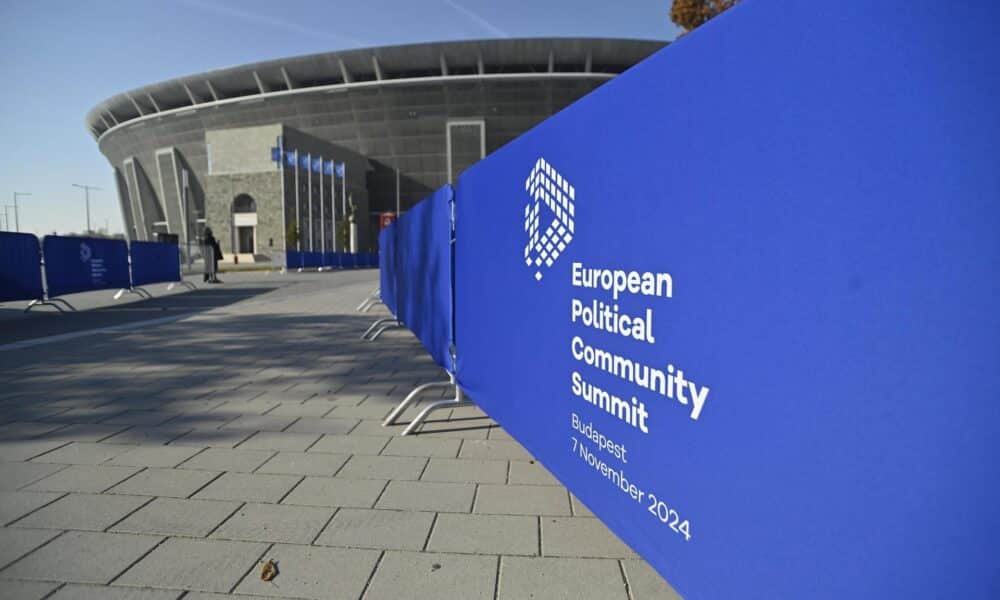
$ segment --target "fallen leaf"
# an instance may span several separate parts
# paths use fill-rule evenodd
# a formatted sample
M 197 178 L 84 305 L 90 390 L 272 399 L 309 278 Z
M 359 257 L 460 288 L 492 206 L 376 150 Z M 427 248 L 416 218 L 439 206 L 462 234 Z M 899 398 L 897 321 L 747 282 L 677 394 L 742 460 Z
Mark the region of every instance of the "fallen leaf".
M 273 580 L 277 576 L 279 572 L 276 564 L 273 560 L 269 560 L 263 565 L 260 577 L 263 581 L 267 582 Z

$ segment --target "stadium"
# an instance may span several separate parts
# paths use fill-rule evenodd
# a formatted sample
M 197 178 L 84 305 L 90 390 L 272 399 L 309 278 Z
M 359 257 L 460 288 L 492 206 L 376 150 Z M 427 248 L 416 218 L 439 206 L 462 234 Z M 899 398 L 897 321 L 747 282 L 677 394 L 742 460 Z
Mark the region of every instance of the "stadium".
M 454 182 L 462 170 L 664 46 L 664 41 L 560 38 L 441 42 L 338 51 L 249 64 L 182 77 L 121 93 L 97 105 L 87 114 L 86 125 L 114 169 L 126 237 L 138 240 L 171 238 L 194 249 L 204 227 L 211 226 L 228 261 L 284 263 L 284 251 L 374 251 L 380 225 L 445 183 Z

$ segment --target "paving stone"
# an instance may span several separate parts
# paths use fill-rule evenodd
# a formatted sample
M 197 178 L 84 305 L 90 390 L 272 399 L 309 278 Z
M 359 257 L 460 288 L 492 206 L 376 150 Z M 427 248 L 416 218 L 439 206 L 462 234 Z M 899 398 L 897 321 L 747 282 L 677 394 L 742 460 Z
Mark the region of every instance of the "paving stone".
M 259 432 L 240 444 L 239 449 L 262 449 L 284 451 L 304 451 L 319 439 L 320 435 L 316 434 L 278 432 Z
M 80 465 L 73 465 L 28 486 L 22 489 L 33 491 L 98 493 L 108 489 L 138 472 L 140 468 L 112 466 Z
M 337 478 L 323 478 L 307 477 L 281 502 L 285 504 L 330 507 L 353 507 L 368 508 L 372 507 L 387 485 L 387 480 L 353 480 Z
M 321 418 L 332 410 L 336 405 L 332 403 L 324 401 L 307 401 L 303 403 L 289 402 L 284 402 L 268 412 L 266 416 L 285 417 L 300 417 Z
M 5 581 L 0 582 L 2 589 L 4 600 L 41 600 L 57 588 L 61 584 L 53 583 L 26 581 Z
M 464 458 L 471 458 L 530 461 L 532 458 L 518 442 L 498 440 L 470 440 L 463 442 L 459 457 Z
M 421 477 L 422 481 L 450 482 L 463 483 L 507 483 L 508 461 L 446 458 L 431 458 Z
M 356 455 L 350 458 L 338 474 L 337 476 L 352 479 L 379 479 L 402 480 L 418 480 L 428 459 L 419 457 L 368 456 Z
M 434 514 L 429 512 L 402 511 L 343 508 L 339 510 L 322 534 L 316 539 L 315 544 L 322 545 L 378 549 L 423 550 L 434 519 Z
M 541 517 L 542 533 L 542 551 L 545 556 L 581 557 L 586 558 L 637 558 L 636 554 L 622 542 L 601 522 L 595 518 L 581 517 Z
M 286 431 L 288 432 L 330 434 L 346 434 L 350 432 L 360 423 L 360 419 L 350 418 L 310 418 L 308 419 L 301 419 L 292 424 Z
M 628 600 L 628 595 L 617 560 L 601 559 L 545 558 L 508 557 L 503 556 L 501 562 L 498 600 L 522 600 L 530 598 L 544 598 L 548 600 L 577 600 L 581 598 L 592 598 L 604 600 Z
M 437 554 L 390 551 L 386 553 L 373 578 L 365 595 L 365 600 L 396 600 L 400 598 L 433 598 L 437 600 L 493 600 L 497 570 L 497 558 L 492 556 L 475 556 L 452 554 Z
M 502 485 L 487 484 L 480 484 L 473 513 L 486 514 L 537 515 L 570 516 L 570 507 L 567 492 L 564 488 L 553 486 Z
M 127 448 L 109 444 L 78 442 L 73 442 L 36 458 L 32 462 L 45 463 L 78 464 L 87 464 L 96 465 L 104 462 L 124 452 Z
M 235 541 L 170 538 L 117 579 L 115 584 L 217 592 L 228 592 L 255 564 L 267 548 L 267 544 Z M 257 572 L 251 572 L 250 576 L 260 578 Z
M 539 542 L 538 517 L 498 515 L 456 514 L 440 513 L 437 519 L 427 547 L 428 551 L 476 554 L 538 555 Z
M 384 419 L 392 409 L 394 405 L 388 402 L 384 403 L 370 403 L 366 401 L 356 406 L 352 406 L 344 405 L 335 407 L 329 414 L 329 417 L 334 418 L 380 419 Z
M 194 537 L 205 537 L 232 514 L 240 506 L 240 502 L 178 499 L 172 498 L 157 498 L 111 528 L 111 531 Z
M 84 424 L 70 424 L 50 433 L 45 434 L 42 438 L 46 441 L 59 441 L 98 442 L 126 430 L 130 426 L 124 425 Z
M 276 596 L 249 596 L 241 594 L 237 595 L 194 592 L 188 592 L 183 598 L 183 600 L 275 600 Z
M 16 462 L 6 463 L 0 462 L 0 491 L 13 491 L 46 477 L 65 468 L 66 465 L 35 463 L 24 463 Z
M 103 531 L 150 500 L 146 497 L 136 496 L 118 496 L 83 494 L 67 494 L 67 495 L 19 520 L 14 523 L 16 527 L 76 530 Z
M 389 456 L 418 456 L 452 458 L 456 457 L 462 442 L 456 439 L 446 439 L 430 437 L 393 437 L 381 454 Z
M 330 454 L 293 452 L 279 452 L 258 469 L 257 473 L 290 474 L 316 476 L 334 476 L 348 460 L 348 456 Z
M 190 447 L 174 446 L 157 447 L 153 446 L 140 446 L 129 450 L 104 464 L 109 465 L 115 465 L 145 467 L 175 467 L 197 453 L 199 449 Z
M 510 461 L 509 484 L 516 484 L 539 485 L 548 485 L 561 486 L 561 484 L 553 475 L 540 464 L 535 462 Z
M 154 410 L 127 410 L 102 421 L 102 424 L 117 425 L 150 426 L 155 426 L 163 423 L 178 416 L 177 413 Z
M 475 484 L 425 482 L 421 481 L 390 481 L 388 488 L 376 504 L 377 508 L 401 509 L 406 510 L 421 510 L 443 512 L 467 512 L 471 511 L 475 488 Z
M 355 454 L 370 455 L 378 455 L 391 439 L 387 436 L 365 436 L 343 435 L 323 435 L 319 441 L 308 449 L 310 453 L 316 452 L 351 455 Z
M 146 588 L 89 585 L 83 584 L 69 584 L 61 589 L 47 600 L 177 600 L 183 592 L 172 590 L 157 590 Z
M 195 429 L 171 441 L 170 445 L 177 446 L 215 447 L 220 448 L 232 448 L 240 444 L 255 433 L 251 431 L 227 430 L 201 430 Z
M 157 545 L 163 538 L 151 536 L 111 533 L 73 532 L 65 533 L 12 565 L 3 571 L 3 576 L 20 579 L 53 580 L 69 582 L 108 583 L 129 566 Z
M 275 451 L 265 450 L 249 450 L 222 448 L 207 448 L 180 465 L 183 469 L 219 471 L 252 472 L 274 455 Z
M 644 560 L 623 560 L 622 562 L 628 583 L 632 593 L 632 597 L 636 600 L 656 599 L 661 600 L 682 600 L 681 596 L 654 570 Z
M 579 500 L 576 496 L 571 493 L 570 495 L 573 515 L 576 516 L 594 517 L 595 516 L 590 509 Z
M 514 438 L 499 426 L 495 426 L 490 429 L 488 439 L 493 440 L 511 441 L 515 441 Z
M 217 430 L 233 419 L 233 415 L 225 415 L 206 413 L 199 409 L 192 414 L 182 414 L 164 424 L 167 427 L 190 430 Z
M 162 426 L 134 426 L 101 441 L 105 444 L 140 445 L 151 446 L 161 446 L 175 441 L 191 431 L 190 428 L 166 425 Z
M 147 469 L 107 491 L 113 494 L 127 494 L 153 496 L 162 496 L 178 498 L 187 498 L 214 479 L 218 474 L 213 472 L 178 469 L 164 469 L 153 468 Z
M 199 492 L 195 497 L 199 499 L 234 500 L 252 502 L 277 503 L 303 478 L 297 476 L 260 474 L 226 473 Z
M 39 458 L 68 443 L 63 440 L 28 439 L 26 440 L 11 440 L 0 442 L 0 461 L 9 462 L 25 461 L 34 458 Z M 56 461 L 43 461 L 46 462 L 58 462 Z
M 123 412 L 123 409 L 112 406 L 107 407 L 73 408 L 43 418 L 43 421 L 59 423 L 98 423 Z
M 67 426 L 59 423 L 50 423 L 31 421 L 14 421 L 0 426 L 0 440 L 9 441 L 27 440 L 45 434 L 46 441 L 51 441 L 53 432 L 57 430 L 63 429 Z
M 51 530 L 39 529 L 3 528 L 0 532 L 0 569 L 8 565 L 57 536 L 60 532 Z M 4 584 L 0 582 L 0 590 Z
M 63 495 L 62 493 L 17 491 L 0 491 L 0 526 L 5 525 L 55 500 Z
M 274 416 L 269 414 L 267 415 L 242 415 L 225 424 L 221 429 L 234 429 L 252 431 L 281 432 L 298 419 L 296 416 Z
M 268 551 L 266 558 L 276 561 L 280 574 L 273 582 L 265 582 L 260 579 L 258 568 L 253 569 L 236 588 L 236 593 L 263 594 L 280 597 L 308 598 L 320 600 L 355 600 L 359 598 L 377 563 L 379 552 L 370 550 L 330 548 L 290 545 L 277 545 Z
M 308 544 L 312 542 L 334 514 L 333 509 L 301 506 L 266 504 L 245 504 L 212 534 L 212 538 L 240 540 Z

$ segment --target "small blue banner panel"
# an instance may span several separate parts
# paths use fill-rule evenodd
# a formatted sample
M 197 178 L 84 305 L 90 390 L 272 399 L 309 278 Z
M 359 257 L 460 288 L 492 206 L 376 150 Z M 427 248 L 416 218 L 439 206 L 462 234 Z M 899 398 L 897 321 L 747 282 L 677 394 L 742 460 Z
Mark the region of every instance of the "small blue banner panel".
M 0 232 L 0 282 L 0 302 L 41 299 L 43 295 L 41 268 L 41 252 L 37 237 L 32 234 L 9 232 Z
M 127 243 L 120 239 L 110 239 L 56 236 L 45 236 L 42 242 L 45 265 L 45 273 L 48 295 L 52 297 L 61 295 L 102 289 L 129 288 L 130 284 Z
M 467 393 L 687 599 L 1000 598 L 1000 153 L 999 3 L 883 2 L 745 1 L 614 79 L 467 170 L 457 184 L 455 303 L 458 380 Z
M 163 282 L 176 282 L 181 281 L 180 266 L 180 254 L 178 244 L 156 242 L 134 241 L 129 244 L 132 262 L 132 286 L 139 286 Z
M 302 262 L 304 268 L 318 268 L 323 266 L 323 254 L 320 252 L 314 252 L 310 251 L 301 253 L 303 257 Z
M 454 193 L 451 185 L 445 185 L 401 215 L 396 224 L 396 282 L 397 318 L 411 330 L 423 344 L 437 365 L 454 374 L 454 366 L 451 353 L 453 339 L 452 298 L 452 231 L 451 218 Z
M 380 299 L 392 315 L 397 316 L 396 283 L 397 278 L 396 271 L 396 228 L 394 223 L 380 230 L 379 239 Z
M 304 268 L 304 253 L 300 251 L 292 251 L 290 250 L 286 252 L 286 269 L 297 269 Z

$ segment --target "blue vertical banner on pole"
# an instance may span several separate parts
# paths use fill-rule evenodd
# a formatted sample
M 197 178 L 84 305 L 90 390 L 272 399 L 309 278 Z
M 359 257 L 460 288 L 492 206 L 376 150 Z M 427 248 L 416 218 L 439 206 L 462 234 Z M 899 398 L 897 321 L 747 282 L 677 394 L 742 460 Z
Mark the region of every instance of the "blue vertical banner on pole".
M 380 299 L 392 315 L 397 316 L 396 275 L 396 226 L 392 224 L 382 229 L 379 236 Z
M 128 249 L 125 241 L 120 239 L 111 239 L 53 236 L 45 236 L 42 242 L 43 253 L 45 261 L 45 277 L 49 296 L 53 297 L 66 294 L 105 289 L 130 288 L 128 257 Z
M 37 237 L 32 234 L 9 232 L 0 232 L 0 282 L 0 302 L 19 300 L 34 300 L 43 298 L 43 291 L 41 271 L 41 253 Z
M 396 293 L 398 308 L 397 316 L 420 340 L 438 365 L 450 372 L 455 372 L 450 349 L 453 341 L 451 256 L 453 187 L 446 184 L 429 197 L 416 204 L 396 221 Z
M 999 70 L 998 5 L 990 3 L 744 2 L 623 74 L 467 170 L 456 185 L 456 338 L 459 384 L 480 405 L 686 598 L 996 598 L 1000 592 L 996 559 L 1000 546 L 1000 482 L 995 469 L 1000 450 L 1000 276 Z
M 180 266 L 180 252 L 177 244 L 157 242 L 134 241 L 129 244 L 132 269 L 132 286 L 139 286 L 163 282 L 176 282 L 181 281 Z

